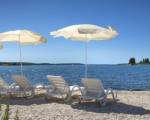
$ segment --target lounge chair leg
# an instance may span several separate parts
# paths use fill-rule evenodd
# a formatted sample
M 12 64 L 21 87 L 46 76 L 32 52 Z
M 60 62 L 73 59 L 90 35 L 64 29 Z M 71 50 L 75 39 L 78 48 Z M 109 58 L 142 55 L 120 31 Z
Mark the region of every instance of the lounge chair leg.
M 44 97 L 44 98 L 47 103 L 49 100 L 47 96 Z
M 44 98 L 46 102 L 48 101 L 46 95 Z
M 63 101 L 67 102 L 67 103 L 72 101 L 71 94 L 70 92 L 68 95 L 67 93 L 67 96 L 65 100 Z
M 112 97 L 113 97 L 113 101 L 116 102 L 115 97 L 113 91 L 111 91 Z
M 81 104 L 82 104 L 82 102 L 81 98 L 79 98 L 78 103 Z
M 96 104 L 99 106 L 101 106 L 101 102 L 97 100 L 95 100 Z
M 68 99 L 63 99 L 65 100 L 63 101 L 67 103 L 72 101 L 71 97 L 66 98 Z
M 105 98 L 101 100 L 98 100 L 98 102 L 101 106 L 105 106 L 107 103 L 107 98 Z
M 101 102 L 100 100 L 100 104 L 103 106 L 104 106 L 108 103 L 107 102 L 106 100 L 102 100 Z

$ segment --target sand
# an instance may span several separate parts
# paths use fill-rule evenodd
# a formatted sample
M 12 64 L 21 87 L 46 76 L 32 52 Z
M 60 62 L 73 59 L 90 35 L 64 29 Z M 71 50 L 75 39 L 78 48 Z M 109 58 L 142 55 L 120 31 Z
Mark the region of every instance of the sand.
M 9 118 L 10 120 L 14 120 L 16 113 L 17 109 L 18 111 L 19 120 L 150 120 L 150 91 L 117 91 L 118 95 L 118 99 L 117 103 L 114 103 L 110 98 L 107 105 L 103 107 L 98 106 L 97 104 L 92 102 L 88 103 L 85 103 L 81 105 L 80 105 L 75 99 L 73 103 L 65 104 L 65 103 L 61 101 L 57 101 L 57 102 L 53 100 L 49 101 L 50 102 L 45 101 L 44 97 L 42 96 L 34 98 L 24 99 L 26 98 L 18 99 L 14 99 L 10 100 L 10 105 Z M 3 112 L 4 110 L 5 104 L 3 104 L 7 101 L 1 101 L 3 108 Z M 111 98 L 111 96 L 108 97 Z

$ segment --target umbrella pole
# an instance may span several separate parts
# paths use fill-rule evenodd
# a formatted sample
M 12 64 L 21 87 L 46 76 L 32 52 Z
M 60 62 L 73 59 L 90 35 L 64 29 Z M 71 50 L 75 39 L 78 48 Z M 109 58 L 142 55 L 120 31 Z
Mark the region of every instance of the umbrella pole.
M 23 75 L 22 62 L 22 51 L 21 46 L 21 42 L 20 42 L 19 43 L 19 47 L 20 55 L 20 69 L 21 75 Z M 20 41 L 20 35 L 19 36 L 19 40 Z
M 87 74 L 88 70 L 87 65 L 87 48 L 88 42 L 86 42 L 85 45 L 85 80 L 87 78 Z

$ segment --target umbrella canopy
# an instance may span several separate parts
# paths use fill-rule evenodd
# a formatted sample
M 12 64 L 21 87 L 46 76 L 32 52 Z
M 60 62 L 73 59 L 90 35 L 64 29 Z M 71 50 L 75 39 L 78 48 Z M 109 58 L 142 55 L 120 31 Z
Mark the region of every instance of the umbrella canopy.
M 85 78 L 87 78 L 87 42 L 94 40 L 97 41 L 105 40 L 109 40 L 117 36 L 118 35 L 117 31 L 113 29 L 109 26 L 108 27 L 108 28 L 101 27 L 96 25 L 86 24 L 81 24 L 77 25 L 74 25 L 63 28 L 56 31 L 50 32 L 50 36 L 51 35 L 55 37 L 65 37 L 63 38 L 68 39 L 76 41 L 81 41 L 86 42 L 85 49 Z
M 28 30 L 14 30 L 16 31 L 11 31 L 0 33 L 0 40 L 1 44 L 3 42 L 18 42 L 25 45 L 33 45 L 40 44 L 47 41 L 45 38 L 38 34 Z
M 28 30 L 14 30 L 16 31 L 11 31 L 0 33 L 0 48 L 4 47 L 3 46 L 2 43 L 7 42 L 17 42 L 21 45 L 21 44 L 26 45 L 35 45 L 39 44 L 44 43 L 47 41 L 44 37 L 38 34 Z M 22 57 L 21 50 L 21 46 L 20 47 L 20 58 L 21 70 L 21 74 L 22 72 Z
M 101 40 L 106 40 L 111 39 L 118 35 L 117 31 L 116 31 L 109 26 L 108 28 L 104 28 L 96 25 L 86 24 L 82 24 L 78 25 L 74 25 L 60 29 L 56 31 L 50 32 L 50 35 L 53 35 L 55 37 L 63 37 L 67 39 L 75 40 L 79 41 L 83 41 L 87 42 L 85 41 L 98 40 L 96 41 Z

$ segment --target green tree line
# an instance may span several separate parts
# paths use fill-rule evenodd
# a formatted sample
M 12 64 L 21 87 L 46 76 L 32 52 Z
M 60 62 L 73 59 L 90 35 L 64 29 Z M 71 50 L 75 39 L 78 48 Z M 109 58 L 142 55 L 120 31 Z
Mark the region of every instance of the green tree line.
M 149 58 L 143 58 L 140 62 L 136 62 L 136 60 L 133 56 L 131 59 L 130 57 L 128 64 L 132 65 L 141 64 L 150 64 L 150 62 Z

